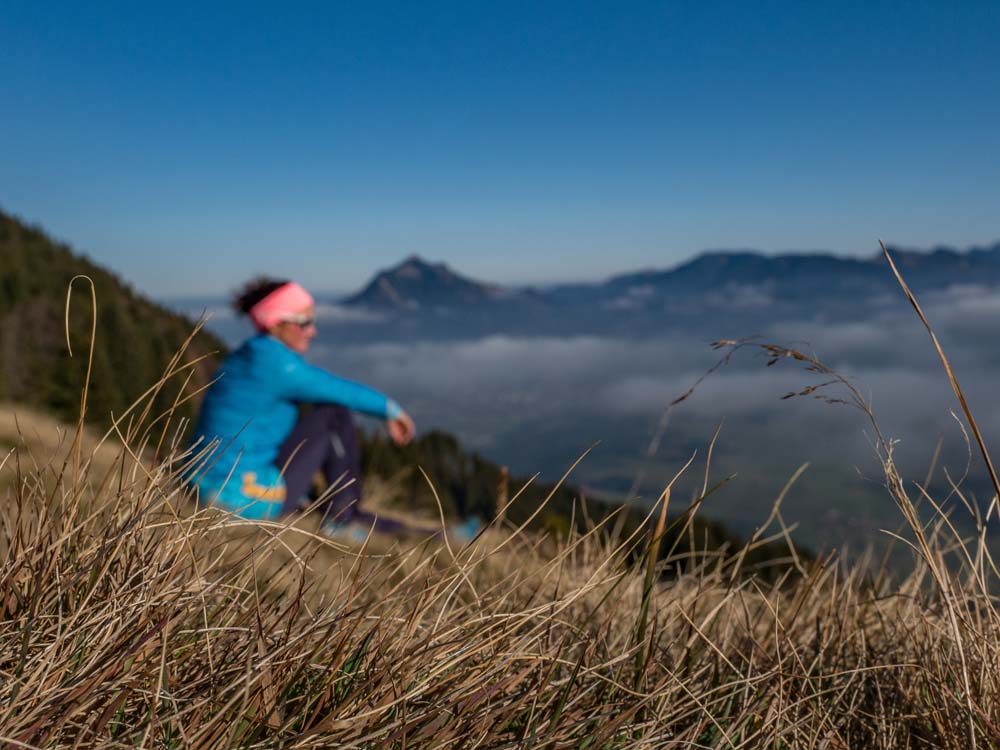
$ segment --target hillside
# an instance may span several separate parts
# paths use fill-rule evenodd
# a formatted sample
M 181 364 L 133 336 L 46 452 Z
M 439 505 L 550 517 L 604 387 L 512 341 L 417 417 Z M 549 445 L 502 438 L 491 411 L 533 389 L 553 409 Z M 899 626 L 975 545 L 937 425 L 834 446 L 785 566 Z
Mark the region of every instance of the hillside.
M 504 482 L 513 500 L 504 517 L 515 525 L 527 524 L 534 531 L 548 531 L 562 538 L 571 533 L 586 533 L 592 524 L 598 524 L 612 517 L 626 537 L 643 526 L 646 510 L 601 499 L 588 498 L 571 480 L 560 486 L 516 476 L 501 480 L 502 468 L 494 462 L 464 449 L 454 436 L 432 430 L 402 449 L 391 445 L 382 433 L 367 435 L 363 443 L 363 470 L 366 476 L 390 484 L 394 507 L 422 513 L 431 518 L 436 516 L 438 501 L 446 514 L 461 516 L 474 515 L 491 520 L 497 513 L 498 488 Z M 701 515 L 687 514 L 679 504 L 673 510 L 663 544 L 663 553 L 670 549 L 681 560 L 687 555 L 712 550 L 736 550 L 746 542 L 722 522 Z M 758 545 L 748 551 L 744 563 L 766 579 L 777 578 L 787 569 L 789 549 L 784 541 Z M 812 560 L 812 554 L 805 550 L 798 550 L 801 559 Z M 667 572 L 674 574 L 679 569 L 675 567 Z M 427 473 L 426 479 L 417 467 Z
M 112 414 L 120 415 L 150 386 L 157 382 L 174 353 L 180 349 L 194 328 L 194 322 L 154 304 L 107 270 L 74 253 L 69 247 L 54 241 L 40 229 L 28 226 L 11 215 L 0 212 L 0 399 L 40 408 L 70 423 L 77 418 L 87 362 L 91 325 L 90 295 L 87 283 L 76 282 L 69 325 L 74 358 L 67 357 L 64 316 L 67 287 L 74 276 L 84 275 L 93 280 L 97 299 L 97 331 L 88 401 L 88 422 L 102 426 L 110 424 Z M 208 357 L 193 369 L 186 393 L 190 393 L 207 382 L 225 345 L 212 334 L 202 331 L 192 340 L 184 361 Z M 182 379 L 168 385 L 154 398 L 152 414 L 168 411 L 178 394 Z M 191 418 L 195 405 L 186 402 L 177 409 L 177 416 Z

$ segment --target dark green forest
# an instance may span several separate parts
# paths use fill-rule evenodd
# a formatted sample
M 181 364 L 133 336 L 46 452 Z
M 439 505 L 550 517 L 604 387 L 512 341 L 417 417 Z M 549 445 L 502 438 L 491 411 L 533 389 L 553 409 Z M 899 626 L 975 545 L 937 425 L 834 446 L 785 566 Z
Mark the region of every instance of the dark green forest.
M 75 282 L 68 330 L 73 356 L 68 355 L 65 328 L 65 308 L 68 285 L 75 276 L 84 275 L 93 281 L 97 302 L 97 327 L 87 409 L 87 422 L 101 428 L 109 427 L 113 415 L 121 415 L 148 388 L 158 381 L 172 357 L 182 346 L 196 325 L 192 321 L 168 311 L 139 294 L 112 273 L 71 251 L 67 246 L 54 242 L 42 231 L 0 211 L 0 400 L 18 403 L 44 410 L 71 424 L 78 418 L 90 347 L 92 315 L 90 287 L 84 279 Z M 225 345 L 209 332 L 200 331 L 184 354 L 187 362 L 206 356 L 194 369 L 187 393 L 206 383 L 216 367 Z M 166 413 L 180 392 L 184 378 L 176 378 L 158 393 L 150 413 Z M 176 416 L 191 419 L 197 407 L 190 401 L 177 408 Z
M 97 330 L 85 421 L 104 430 L 156 381 L 195 328 L 195 322 L 167 310 L 134 291 L 118 277 L 8 214 L 0 212 L 0 402 L 23 404 L 51 414 L 70 424 L 78 418 L 91 335 L 91 304 L 88 284 L 75 283 L 69 327 L 74 357 L 68 356 L 64 322 L 67 288 L 74 277 L 82 274 L 93 280 L 97 301 Z M 426 432 L 406 448 L 395 448 L 381 432 L 363 435 L 364 470 L 399 487 L 399 505 L 434 510 L 437 502 L 428 483 L 417 467 L 424 468 L 448 516 L 495 517 L 502 467 L 478 455 L 465 451 L 456 438 L 440 431 Z M 581 532 L 621 508 L 606 502 L 588 502 L 584 514 L 580 490 L 568 483 L 559 488 L 532 481 L 508 510 L 505 518 L 518 525 L 527 520 L 551 493 L 551 498 L 532 523 L 532 528 L 563 535 L 574 525 Z M 186 349 L 183 362 L 199 361 L 186 377 L 174 377 L 152 401 L 151 416 L 168 412 L 179 395 L 194 395 L 209 382 L 227 348 L 220 339 L 201 330 Z M 684 534 L 683 517 L 677 518 L 662 548 L 679 552 L 738 547 L 742 542 L 722 524 L 697 518 Z M 788 554 L 783 545 L 765 545 L 750 552 L 747 563 L 764 565 Z M 623 530 L 626 535 L 638 527 L 645 515 L 636 508 L 624 509 Z M 175 411 L 175 425 L 196 416 L 198 398 L 191 398 Z M 528 482 L 513 476 L 508 483 L 512 497 Z

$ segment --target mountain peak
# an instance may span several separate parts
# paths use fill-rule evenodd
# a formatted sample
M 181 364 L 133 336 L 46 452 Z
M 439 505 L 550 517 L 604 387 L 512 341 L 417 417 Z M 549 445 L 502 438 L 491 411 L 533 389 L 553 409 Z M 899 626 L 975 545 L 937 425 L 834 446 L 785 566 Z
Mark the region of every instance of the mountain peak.
M 386 310 L 413 310 L 485 302 L 503 295 L 502 287 L 484 283 L 459 275 L 443 262 L 431 262 L 416 254 L 411 254 L 396 265 L 377 273 L 365 288 L 345 301 L 348 304 Z
M 443 266 L 443 263 L 435 264 L 428 261 L 418 254 L 414 253 L 407 256 L 395 266 L 388 270 L 399 270 L 412 267 L 422 269 L 427 269 L 432 268 L 436 265 Z
M 382 271 L 378 275 L 407 278 L 423 278 L 439 276 L 449 277 L 457 276 L 452 269 L 442 262 L 437 263 L 431 262 L 416 254 L 410 254 L 396 265 Z

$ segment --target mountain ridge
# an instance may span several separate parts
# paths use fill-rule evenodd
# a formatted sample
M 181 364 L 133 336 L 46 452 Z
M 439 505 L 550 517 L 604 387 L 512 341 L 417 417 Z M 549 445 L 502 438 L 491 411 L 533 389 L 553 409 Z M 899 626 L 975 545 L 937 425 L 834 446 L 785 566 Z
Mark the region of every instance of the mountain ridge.
M 830 252 L 795 252 L 772 255 L 752 250 L 712 250 L 667 268 L 647 268 L 610 276 L 604 281 L 547 285 L 544 289 L 503 285 L 474 280 L 455 271 L 445 263 L 433 263 L 412 255 L 395 266 L 378 272 L 364 288 L 340 301 L 347 306 L 368 307 L 389 313 L 421 315 L 429 311 L 503 305 L 508 310 L 524 302 L 545 307 L 579 306 L 588 304 L 621 309 L 633 306 L 614 299 L 625 292 L 647 297 L 644 304 L 666 295 L 681 297 L 734 286 L 770 286 L 779 295 L 793 298 L 828 293 L 872 296 L 894 288 L 895 282 L 881 253 L 866 257 L 840 256 Z M 917 288 L 936 288 L 957 283 L 981 283 L 1000 286 L 1000 242 L 985 246 L 973 246 L 963 251 L 941 245 L 926 251 L 890 247 L 895 259 Z

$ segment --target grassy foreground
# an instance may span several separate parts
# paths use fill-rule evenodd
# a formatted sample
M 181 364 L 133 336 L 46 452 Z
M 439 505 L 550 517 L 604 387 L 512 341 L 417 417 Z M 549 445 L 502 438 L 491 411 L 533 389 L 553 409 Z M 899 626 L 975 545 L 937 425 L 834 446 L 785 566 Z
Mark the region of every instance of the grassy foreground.
M 90 441 L 78 453 L 72 432 L 49 440 L 45 422 L 20 423 L 4 441 L 0 514 L 0 741 L 5 747 L 296 748 L 642 748 L 968 748 L 1000 745 L 1000 621 L 991 595 L 997 573 L 987 552 L 982 520 L 980 539 L 957 539 L 945 515 L 921 525 L 889 453 L 884 458 L 888 502 L 895 501 L 911 524 L 904 535 L 913 547 L 913 571 L 895 583 L 836 563 L 795 565 L 779 584 L 766 584 L 741 568 L 742 550 L 684 561 L 684 574 L 668 580 L 654 570 L 651 536 L 612 541 L 604 528 L 562 539 L 536 537 L 498 523 L 468 547 L 371 539 L 360 549 L 321 539 L 307 523 L 256 525 L 190 506 L 174 476 L 176 461 L 149 459 L 173 453 L 157 431 L 130 435 L 135 447 Z M 626 562 L 637 549 L 640 564 Z

